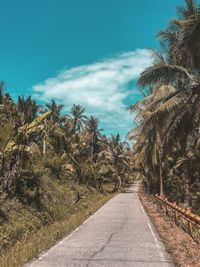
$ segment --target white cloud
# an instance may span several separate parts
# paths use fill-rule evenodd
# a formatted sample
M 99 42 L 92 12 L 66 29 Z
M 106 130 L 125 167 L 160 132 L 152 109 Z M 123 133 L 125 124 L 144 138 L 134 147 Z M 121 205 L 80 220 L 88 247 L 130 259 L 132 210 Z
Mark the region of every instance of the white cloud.
M 132 126 L 132 120 L 126 108 L 125 100 L 129 97 L 133 97 L 133 95 L 137 95 L 136 89 L 130 91 L 127 87 L 130 82 L 135 80 L 144 69 L 146 67 L 151 64 L 152 60 L 150 52 L 145 49 L 136 49 L 138 50 L 119 54 L 111 58 L 107 58 L 89 65 L 85 65 L 68 69 L 62 70 L 57 76 L 47 79 L 43 83 L 33 86 L 33 89 L 36 97 L 41 100 L 48 101 L 53 98 L 65 104 L 67 112 L 71 108 L 72 104 L 79 104 L 86 108 L 88 115 L 94 115 L 100 117 L 101 125 L 104 128 L 106 133 L 115 133 L 119 132 L 125 136 Z

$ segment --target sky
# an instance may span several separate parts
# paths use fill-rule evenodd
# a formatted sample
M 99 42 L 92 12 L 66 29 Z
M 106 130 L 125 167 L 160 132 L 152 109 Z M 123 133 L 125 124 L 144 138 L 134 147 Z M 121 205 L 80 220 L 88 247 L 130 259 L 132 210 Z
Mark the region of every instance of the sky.
M 50 0 L 0 0 L 1 7 L 0 26 L 0 80 L 5 81 L 7 91 L 16 99 L 19 94 L 24 96 L 31 95 L 38 101 L 48 102 L 53 98 L 59 102 L 65 104 L 65 112 L 69 112 L 73 104 L 80 104 L 85 107 L 88 116 L 93 115 L 99 117 L 105 134 L 115 134 L 119 132 L 124 138 L 133 126 L 133 119 L 127 110 L 128 106 L 138 100 L 141 96 L 136 86 L 136 81 L 140 73 L 153 61 L 147 48 L 159 48 L 156 39 L 156 33 L 167 26 L 170 19 L 175 16 L 176 6 L 183 5 L 184 0 Z

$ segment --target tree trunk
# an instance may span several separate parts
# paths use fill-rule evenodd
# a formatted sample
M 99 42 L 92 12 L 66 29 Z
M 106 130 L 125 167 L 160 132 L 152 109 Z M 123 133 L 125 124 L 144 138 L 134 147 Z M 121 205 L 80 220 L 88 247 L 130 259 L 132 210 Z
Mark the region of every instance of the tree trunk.
M 187 208 L 188 207 L 190 206 L 190 195 L 189 180 L 188 176 L 185 172 L 184 177 L 184 202 Z
M 147 190 L 148 194 L 152 193 L 151 192 L 150 180 L 148 176 L 147 176 L 146 180 Z M 137 179 L 136 178 L 136 180 L 137 180 Z
M 159 165 L 159 175 L 160 189 L 160 197 L 164 197 L 164 185 L 163 181 L 162 168 L 162 163 L 160 160 Z
M 113 190 L 115 192 L 119 189 L 121 188 L 121 184 L 122 184 L 120 175 L 117 175 L 116 177 L 115 184 Z
M 122 181 L 120 175 L 117 176 L 118 184 L 118 189 L 120 189 L 122 184 Z
M 121 179 L 121 182 L 122 186 L 125 186 L 126 182 L 126 178 L 124 174 Z
M 163 197 L 164 195 L 164 185 L 163 176 L 162 169 L 163 153 L 163 146 L 162 144 L 160 131 L 158 128 L 156 135 L 156 139 L 158 147 L 158 155 L 159 153 L 158 157 L 159 171 L 159 179 L 160 191 L 159 189 L 160 193 L 160 197 Z

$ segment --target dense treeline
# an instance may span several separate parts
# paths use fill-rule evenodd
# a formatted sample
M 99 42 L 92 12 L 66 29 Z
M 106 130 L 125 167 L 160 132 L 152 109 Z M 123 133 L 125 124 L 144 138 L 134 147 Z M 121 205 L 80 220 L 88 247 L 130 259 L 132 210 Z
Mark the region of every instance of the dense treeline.
M 131 111 L 135 113 L 138 126 L 129 133 L 129 138 L 135 140 L 133 160 L 136 169 L 142 172 L 145 178 L 144 180 L 149 192 L 156 192 L 166 196 L 173 200 L 183 203 L 187 206 L 192 205 L 196 211 L 200 212 L 200 122 L 200 7 L 196 4 L 194 0 L 185 0 L 185 7 L 177 7 L 178 17 L 170 21 L 167 28 L 158 33 L 158 38 L 160 42 L 160 51 L 153 51 L 154 60 L 153 64 L 142 72 L 138 81 L 138 85 L 146 97 L 130 107 Z
M 41 194 L 40 189 L 39 182 L 41 178 L 41 165 L 39 170 L 37 165 L 43 161 L 43 168 L 50 169 L 55 179 L 70 179 L 75 182 L 92 186 L 101 191 L 104 181 L 109 179 L 114 182 L 114 190 L 119 189 L 126 179 L 125 174 L 129 173 L 129 162 L 130 149 L 128 144 L 120 141 L 120 137 L 118 134 L 109 138 L 102 134 L 102 129 L 99 128 L 99 119 L 92 116 L 88 118 L 85 114 L 85 109 L 78 105 L 73 105 L 70 114 L 64 115 L 62 114 L 63 105 L 57 105 L 53 99 L 51 103 L 42 106 L 37 104 L 30 96 L 26 98 L 19 96 L 17 103 L 14 103 L 10 95 L 3 93 L 3 82 L 0 89 L 0 123 L 1 127 L 0 136 L 0 181 L 1 191 L 5 192 L 10 198 L 17 197 L 22 201 L 29 202 L 38 202 Z
M 20 95 L 15 103 L 9 94 L 4 92 L 4 84 L 1 82 L 0 89 L 0 254 L 14 246 L 19 241 L 37 232 L 44 227 L 60 220 L 71 220 L 75 214 L 80 213 L 79 218 L 85 218 L 86 214 L 97 205 L 109 198 L 108 192 L 116 192 L 129 179 L 130 167 L 130 145 L 121 141 L 118 134 L 107 138 L 99 127 L 99 119 L 92 116 L 88 118 L 85 114 L 85 109 L 79 105 L 74 104 L 69 114 L 64 114 L 64 106 L 58 104 L 53 100 L 48 104 L 40 105 L 30 96 L 26 98 Z M 56 228 L 51 234 L 56 239 Z

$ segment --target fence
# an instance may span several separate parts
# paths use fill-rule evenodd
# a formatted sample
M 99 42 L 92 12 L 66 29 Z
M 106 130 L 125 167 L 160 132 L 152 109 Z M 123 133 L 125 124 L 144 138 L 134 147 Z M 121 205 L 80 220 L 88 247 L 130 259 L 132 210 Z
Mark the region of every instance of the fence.
M 179 207 L 176 203 L 176 202 L 171 203 L 165 198 L 164 198 L 157 195 L 155 197 L 161 209 L 165 211 L 167 215 L 172 216 L 176 224 L 179 225 L 184 228 L 184 229 L 195 241 L 200 242 L 200 216 L 197 215 L 193 213 L 192 212 L 191 208 L 188 208 L 184 209 Z

